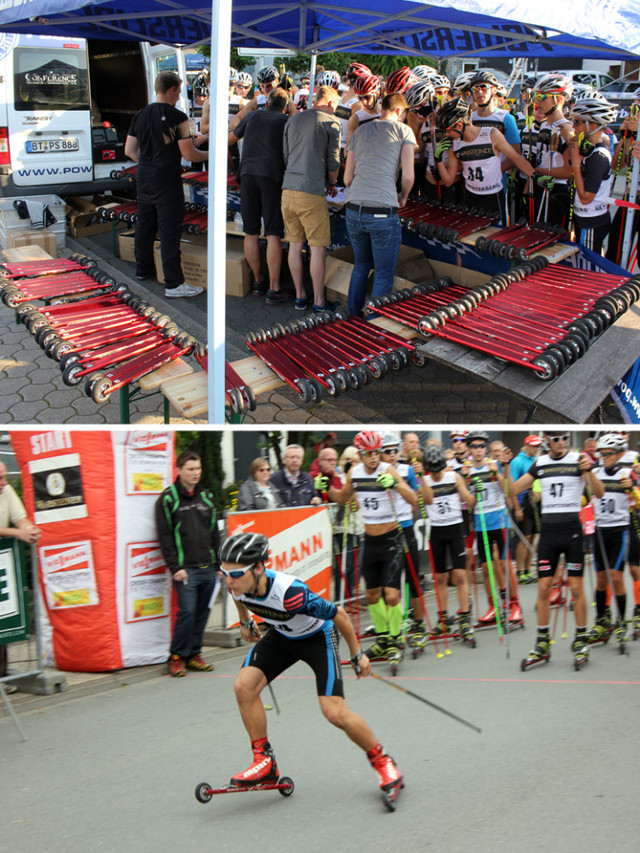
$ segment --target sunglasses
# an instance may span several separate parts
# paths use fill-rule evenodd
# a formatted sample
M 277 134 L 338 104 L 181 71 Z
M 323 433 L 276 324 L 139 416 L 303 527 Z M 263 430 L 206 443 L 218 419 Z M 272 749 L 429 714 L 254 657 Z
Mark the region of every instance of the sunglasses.
M 452 443 L 466 443 L 466 439 L 464 438 L 452 438 Z
M 564 442 L 569 441 L 571 435 L 567 434 L 555 436 L 548 436 L 548 440 L 552 443 Z
M 470 444 L 469 447 L 471 449 L 484 449 L 488 446 L 487 445 L 486 443 L 480 444 L 473 443 L 475 444 Z
M 601 451 L 600 454 L 602 458 L 606 458 L 618 455 L 616 451 Z
M 377 455 L 381 452 L 378 450 L 368 450 L 366 451 L 361 451 L 362 455 L 365 456 Z
M 381 451 L 384 453 L 389 453 L 396 454 L 400 453 L 398 448 L 385 448 Z
M 472 91 L 485 91 L 489 89 L 489 85 L 485 84 L 478 84 L 471 87 Z
M 236 86 L 236 88 L 249 89 L 251 85 L 247 84 L 241 84 L 237 83 Z
M 553 94 L 542 93 L 538 92 L 533 92 L 531 96 L 533 100 L 539 102 L 544 101 L 549 98 L 555 97 L 555 95 Z
M 252 564 L 242 569 L 224 570 L 222 567 L 220 570 L 225 577 L 229 577 L 233 579 L 239 579 L 243 577 L 246 572 L 254 568 L 256 564 Z

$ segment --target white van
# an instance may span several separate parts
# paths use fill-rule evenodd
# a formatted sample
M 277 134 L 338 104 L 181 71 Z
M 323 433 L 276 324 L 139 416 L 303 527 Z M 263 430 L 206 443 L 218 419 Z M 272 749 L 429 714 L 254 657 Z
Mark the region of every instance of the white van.
M 0 189 L 3 196 L 38 194 L 81 195 L 117 187 L 110 174 L 125 162 L 124 143 L 132 116 L 156 97 L 152 86 L 158 70 L 174 69 L 186 81 L 183 52 L 163 45 L 150 45 L 146 43 L 8 34 L 0 33 Z M 178 108 L 189 113 L 184 85 Z

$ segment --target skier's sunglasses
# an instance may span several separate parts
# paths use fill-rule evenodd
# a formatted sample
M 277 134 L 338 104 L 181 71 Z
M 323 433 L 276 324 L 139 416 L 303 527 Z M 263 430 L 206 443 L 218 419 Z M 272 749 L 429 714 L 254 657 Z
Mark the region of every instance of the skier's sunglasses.
M 452 443 L 466 443 L 466 439 L 464 438 L 456 437 L 458 438 L 452 438 Z
M 253 564 L 240 569 L 228 570 L 228 571 L 221 568 L 220 570 L 225 577 L 229 577 L 233 579 L 239 579 L 243 577 L 246 572 L 255 568 L 255 564 Z
M 474 443 L 469 445 L 470 450 L 471 449 L 483 449 L 487 447 L 487 443 L 477 444 L 479 443 Z
M 382 453 L 387 453 L 398 454 L 400 450 L 396 447 L 397 448 L 386 448 L 382 449 Z
M 567 434 L 555 436 L 548 436 L 548 440 L 552 443 L 557 443 L 562 441 L 565 442 L 569 441 L 571 435 Z

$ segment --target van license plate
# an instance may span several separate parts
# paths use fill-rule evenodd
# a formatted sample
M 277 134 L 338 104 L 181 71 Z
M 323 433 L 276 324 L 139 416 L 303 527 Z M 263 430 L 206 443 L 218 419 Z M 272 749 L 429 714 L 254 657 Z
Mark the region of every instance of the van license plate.
M 62 152 L 75 151 L 79 150 L 79 143 L 77 138 L 64 138 L 63 139 L 41 140 L 31 140 L 26 142 L 26 149 L 28 153 L 41 153 Z

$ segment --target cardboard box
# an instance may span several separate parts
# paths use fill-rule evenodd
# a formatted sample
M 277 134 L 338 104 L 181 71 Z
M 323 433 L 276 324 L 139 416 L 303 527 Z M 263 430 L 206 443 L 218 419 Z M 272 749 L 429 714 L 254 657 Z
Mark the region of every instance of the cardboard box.
M 111 231 L 113 227 L 122 228 L 127 225 L 122 222 L 103 222 L 98 220 L 97 213 L 98 207 L 113 207 L 129 200 L 121 199 L 112 196 L 104 196 L 96 195 L 91 199 L 84 197 L 71 197 L 67 199 L 66 213 L 67 231 L 72 237 L 81 237 Z
M 10 231 L 8 234 L 8 248 L 19 248 L 33 245 L 38 246 L 45 250 L 51 257 L 57 257 L 57 245 L 56 234 L 51 232 L 49 229 L 43 230 L 37 230 L 30 229 L 21 231 Z
M 118 234 L 118 250 L 120 259 L 127 262 L 135 263 L 134 244 L 135 231 L 126 231 Z
M 207 286 L 207 246 L 181 240 L 182 265 L 185 281 L 189 284 L 206 288 Z M 160 242 L 154 243 L 154 255 L 157 279 L 159 283 L 164 283 L 164 277 L 160 249 Z

